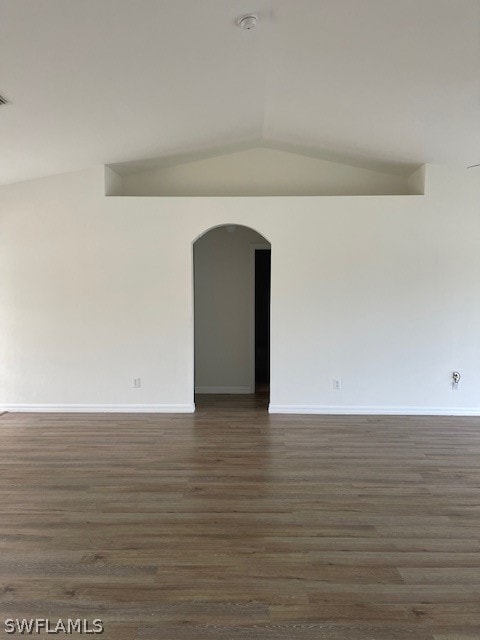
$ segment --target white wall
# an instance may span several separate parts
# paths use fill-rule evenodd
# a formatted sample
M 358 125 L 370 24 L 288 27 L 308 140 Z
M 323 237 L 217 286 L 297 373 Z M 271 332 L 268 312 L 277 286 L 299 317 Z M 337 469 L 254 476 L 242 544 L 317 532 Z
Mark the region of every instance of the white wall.
M 108 196 L 116 196 L 123 195 L 123 178 L 108 166 L 105 166 L 105 194 Z
M 235 226 L 233 230 L 223 226 L 210 231 L 196 241 L 194 246 L 195 284 L 195 388 L 198 393 L 254 393 L 253 357 L 254 335 L 253 325 L 254 311 L 254 272 L 252 268 L 252 244 L 267 242 L 262 236 L 247 227 Z
M 373 195 L 422 193 L 422 185 L 410 183 L 407 176 L 400 176 L 319 159 L 280 150 L 261 147 L 175 165 L 128 174 L 122 177 L 122 193 L 126 195 L 141 196 L 242 196 L 293 195 Z
M 231 223 L 250 226 L 272 243 L 271 400 L 274 411 L 480 413 L 480 215 L 480 186 L 476 174 L 429 165 L 426 177 L 427 196 L 375 197 L 143 198 L 104 197 L 104 167 L 0 188 L 0 404 L 2 409 L 191 410 L 193 394 L 193 330 L 192 241 L 211 227 Z M 463 373 L 459 391 L 451 391 L 450 376 L 454 369 Z M 343 386 L 339 392 L 332 389 L 332 378 L 342 378 Z M 132 377 L 141 377 L 144 385 L 138 390 L 131 387 Z

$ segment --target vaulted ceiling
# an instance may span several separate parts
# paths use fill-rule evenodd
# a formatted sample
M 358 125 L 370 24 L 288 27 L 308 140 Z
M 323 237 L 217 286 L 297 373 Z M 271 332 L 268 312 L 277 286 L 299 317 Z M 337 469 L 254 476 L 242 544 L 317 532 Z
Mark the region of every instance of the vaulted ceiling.
M 322 157 L 402 173 L 425 161 L 466 166 L 480 162 L 480 0 L 0 0 L 0 91 L 11 103 L 0 107 L 0 184 L 97 165 L 199 153 L 207 149 L 264 140 L 293 145 Z M 234 18 L 253 11 L 260 19 L 257 29 L 245 32 L 236 26 Z

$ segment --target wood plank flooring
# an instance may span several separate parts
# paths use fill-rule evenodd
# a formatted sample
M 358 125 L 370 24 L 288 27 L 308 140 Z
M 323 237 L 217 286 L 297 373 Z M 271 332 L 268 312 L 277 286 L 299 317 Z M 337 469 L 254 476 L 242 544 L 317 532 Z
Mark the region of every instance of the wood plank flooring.
M 199 397 L 195 415 L 91 415 L 3 414 L 0 419 L 0 635 L 6 617 L 101 618 L 105 624 L 104 638 L 119 640 L 480 640 L 480 418 L 268 416 L 263 397 Z

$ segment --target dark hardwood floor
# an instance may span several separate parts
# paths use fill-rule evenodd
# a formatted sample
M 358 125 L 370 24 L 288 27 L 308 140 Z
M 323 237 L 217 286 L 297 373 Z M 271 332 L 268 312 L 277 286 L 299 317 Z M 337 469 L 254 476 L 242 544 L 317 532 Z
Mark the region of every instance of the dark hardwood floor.
M 0 418 L 0 603 L 2 617 L 101 618 L 105 624 L 104 638 L 175 640 L 480 640 L 480 418 L 268 416 L 265 397 L 199 397 L 195 415 L 4 414 Z

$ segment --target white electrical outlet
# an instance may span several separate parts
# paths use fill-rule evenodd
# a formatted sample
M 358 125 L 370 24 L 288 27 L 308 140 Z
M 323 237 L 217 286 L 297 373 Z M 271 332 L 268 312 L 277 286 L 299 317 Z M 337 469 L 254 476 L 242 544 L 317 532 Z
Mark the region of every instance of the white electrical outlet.
M 333 379 L 333 389 L 336 390 L 340 390 L 342 387 L 342 383 L 341 379 Z
M 135 389 L 141 388 L 142 384 L 142 382 L 141 378 L 133 378 L 133 388 L 137 388 Z

